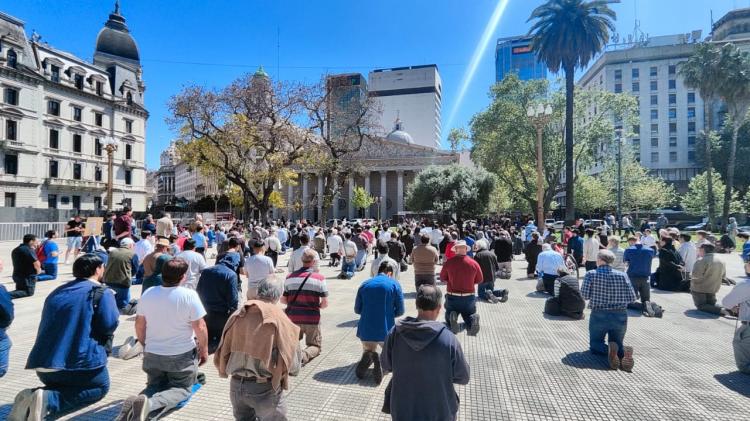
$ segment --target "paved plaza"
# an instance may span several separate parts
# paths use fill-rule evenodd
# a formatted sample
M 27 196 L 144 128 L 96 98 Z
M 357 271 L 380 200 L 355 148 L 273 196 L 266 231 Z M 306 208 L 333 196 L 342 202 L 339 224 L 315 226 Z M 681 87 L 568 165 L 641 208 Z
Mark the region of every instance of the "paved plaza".
M 471 380 L 468 385 L 457 387 L 460 398 L 459 420 L 737 420 L 750 418 L 750 377 L 736 372 L 731 347 L 735 322 L 695 311 L 689 294 L 654 291 L 651 298 L 666 309 L 663 319 L 645 318 L 634 312 L 630 314 L 626 343 L 635 347 L 636 362 L 633 374 L 608 370 L 605 359 L 588 354 L 588 322 L 545 316 L 542 312 L 546 296 L 532 292 L 536 281 L 524 279 L 526 262 L 519 258 L 513 264 L 513 279 L 497 283 L 510 289 L 510 300 L 504 304 L 478 303 L 482 326 L 478 337 L 468 337 L 464 331 L 458 335 L 471 369 Z M 353 280 L 339 280 L 324 261 L 320 270 L 328 277 L 330 307 L 322 311 L 323 352 L 292 379 L 287 400 L 290 420 L 385 420 L 390 418 L 380 412 L 388 376 L 376 387 L 370 376 L 361 381 L 354 375 L 354 367 L 362 352 L 356 333 L 357 316 L 353 312 L 355 292 L 367 273 L 359 272 Z M 8 414 L 15 394 L 21 389 L 41 385 L 35 374 L 23 368 L 36 334 L 44 298 L 59 284 L 59 280 L 38 284 L 36 296 L 15 301 L 16 318 L 8 332 L 13 342 L 9 372 L 0 382 L 0 420 Z M 112 387 L 105 399 L 62 419 L 109 420 L 118 414 L 123 398 L 141 391 L 147 378 L 140 368 L 140 358 L 127 361 L 110 358 L 109 365 Z M 185 408 L 169 414 L 167 420 L 232 420 L 232 413 L 229 397 L 229 380 L 219 378 L 211 360 L 201 368 L 208 380 Z M 413 273 L 411 268 L 401 276 L 408 315 L 415 315 Z M 11 291 L 9 250 L 16 244 L 0 243 L 0 257 L 6 264 L 0 280 Z M 115 345 L 134 333 L 134 317 L 121 316 L 115 339 Z M 728 276 L 738 279 L 743 271 L 737 255 L 729 257 Z M 71 266 L 61 266 L 61 280 L 70 279 Z M 717 296 L 722 297 L 730 290 L 724 285 Z M 141 289 L 137 285 L 133 290 L 136 297 Z M 280 264 L 286 264 L 287 255 L 281 257 Z

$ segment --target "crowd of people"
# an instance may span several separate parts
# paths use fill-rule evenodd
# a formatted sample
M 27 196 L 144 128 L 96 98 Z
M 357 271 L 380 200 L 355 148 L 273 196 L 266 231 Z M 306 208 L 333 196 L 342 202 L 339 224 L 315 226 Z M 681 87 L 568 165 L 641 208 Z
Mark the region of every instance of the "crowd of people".
M 66 227 L 67 247 L 63 265 L 73 256 L 73 281 L 63 282 L 46 297 L 37 337 L 26 364 L 45 386 L 19 391 L 8 419 L 13 420 L 40 420 L 101 400 L 109 391 L 108 357 L 129 360 L 141 355 L 146 388 L 125 400 L 116 419 L 124 421 L 154 419 L 184 405 L 206 381 L 200 368 L 212 357 L 220 377 L 230 378 L 232 411 L 237 420 L 286 420 L 285 395 L 290 379 L 324 351 L 321 318 L 329 304 L 328 280 L 321 272 L 325 259 L 343 281 L 364 270 L 370 275 L 349 299 L 358 318 L 357 333 L 363 351 L 354 371 L 360 380 L 370 376 L 377 385 L 390 373 L 383 410 L 396 419 L 454 419 L 459 406 L 453 384 L 467 384 L 471 372 L 456 335 L 464 329 L 470 337 L 481 331 L 477 300 L 491 305 L 508 302 L 508 288 L 496 288 L 497 279 L 511 279 L 513 256 L 525 255 L 528 276 L 537 280 L 536 292 L 548 295 L 544 312 L 581 320 L 588 300 L 590 352 L 605 356 L 611 369 L 633 371 L 634 348 L 625 344 L 629 308 L 660 318 L 663 309 L 651 300 L 650 288 L 690 292 L 697 310 L 740 320 L 733 344 L 738 369 L 750 375 L 750 283 L 740 281 L 718 306 L 716 294 L 726 278 L 726 261 L 716 255 L 724 246 L 707 232 L 698 232 L 695 243 L 690 235 L 665 226 L 636 231 L 628 218 L 622 221 L 628 244 L 625 248 L 611 226 L 589 227 L 581 220 L 557 233 L 552 227 L 538 227 L 532 219 L 436 222 L 411 220 L 399 224 L 344 222 L 326 228 L 306 221 L 204 223 L 199 217 L 185 224 L 174 222 L 168 213 L 157 220 L 148 215 L 138 231 L 130 209 L 107 217 L 101 236 L 84 236 L 84 222 L 76 216 Z M 31 234 L 12 253 L 14 292 L 0 286 L 0 377 L 7 371 L 10 340 L 5 332 L 13 319 L 13 300 L 34 295 L 36 282 L 56 279 L 59 253 L 52 230 L 42 244 Z M 407 271 L 413 271 L 417 314 L 406 318 L 402 282 Z M 135 315 L 135 335 L 116 348 L 112 343 L 122 315 Z M 750 278 L 750 245 L 745 234 L 736 235 L 746 242 L 742 254 Z M 131 288 L 141 284 L 140 299 L 131 298 Z M 286 269 L 279 266 L 281 255 L 288 255 Z M 444 322 L 438 321 L 444 308 Z

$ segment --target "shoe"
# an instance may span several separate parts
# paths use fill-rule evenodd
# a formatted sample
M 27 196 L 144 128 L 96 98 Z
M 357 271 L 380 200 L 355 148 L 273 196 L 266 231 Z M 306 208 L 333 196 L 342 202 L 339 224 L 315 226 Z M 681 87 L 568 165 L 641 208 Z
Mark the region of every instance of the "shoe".
M 489 302 L 495 304 L 499 302 L 499 299 L 495 296 L 491 290 L 487 289 L 486 291 L 485 289 L 485 299 Z
M 44 421 L 46 417 L 47 413 L 47 405 L 46 398 L 44 393 L 44 389 L 38 387 L 33 393 L 28 401 L 28 414 L 27 421 Z
M 642 306 L 644 311 L 648 317 L 654 317 L 655 313 L 652 306 L 650 301 L 646 301 L 642 303 Z
M 455 334 L 459 334 L 458 313 L 456 312 L 450 312 L 449 317 L 449 327 L 451 331 Z
M 634 365 L 633 351 L 633 347 L 629 346 L 624 346 L 624 355 L 621 362 L 621 370 L 631 373 Z
M 11 410 L 7 418 L 8 421 L 26 421 L 29 405 L 29 401 L 36 390 L 32 389 L 24 389 L 19 392 L 16 396 Z
M 377 385 L 381 384 L 383 378 L 383 374 L 380 361 L 379 356 L 376 351 L 370 351 L 370 357 L 373 362 L 373 376 L 375 381 Z
M 509 292 L 506 288 L 505 291 L 504 289 L 502 295 L 499 299 L 499 303 L 504 303 L 508 301 L 509 297 Z
M 146 421 L 148 417 L 150 411 L 150 407 L 148 399 L 144 394 L 136 396 L 132 404 L 132 415 L 130 419 L 132 421 Z
M 137 340 L 133 339 L 133 344 L 127 349 L 124 352 L 122 347 L 118 353 L 119 358 L 124 360 L 128 360 L 136 357 L 142 354 L 144 350 L 143 345 Z
M 360 379 L 364 378 L 365 374 L 372 363 L 371 355 L 369 351 L 364 351 L 360 360 L 356 366 L 355 371 L 355 375 Z
M 479 318 L 479 314 L 474 313 L 470 317 L 471 321 L 471 325 L 467 333 L 471 336 L 476 336 L 480 329 Z
M 619 349 L 617 343 L 613 342 L 609 342 L 608 347 L 608 357 L 610 369 L 617 370 L 620 366 L 620 360 L 618 356 L 618 351 Z
M 114 421 L 130 421 L 132 416 L 133 408 L 133 402 L 138 397 L 134 396 L 130 396 L 123 401 L 122 406 L 120 412 Z

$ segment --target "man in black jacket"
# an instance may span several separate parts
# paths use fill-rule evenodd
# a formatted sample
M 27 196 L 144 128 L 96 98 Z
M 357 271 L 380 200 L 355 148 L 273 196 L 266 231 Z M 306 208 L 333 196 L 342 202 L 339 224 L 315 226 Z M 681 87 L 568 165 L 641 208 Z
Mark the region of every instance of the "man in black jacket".
M 395 232 L 391 232 L 389 241 L 387 241 L 388 249 L 388 256 L 395 261 L 402 266 L 406 255 L 405 245 L 398 240 L 398 234 Z
M 498 264 L 497 259 L 494 253 L 488 249 L 487 243 L 485 239 L 475 242 L 476 251 L 474 258 L 477 262 L 482 270 L 483 282 L 477 286 L 477 290 L 478 298 L 491 302 L 491 303 L 504 302 L 508 300 L 508 289 L 494 289 L 495 275 L 498 268 Z
M 498 265 L 500 271 L 507 271 L 508 277 L 509 278 L 512 271 L 513 249 L 512 241 L 510 235 L 507 231 L 504 230 L 500 232 L 499 237 L 495 239 L 494 246 L 494 253 L 497 259 Z

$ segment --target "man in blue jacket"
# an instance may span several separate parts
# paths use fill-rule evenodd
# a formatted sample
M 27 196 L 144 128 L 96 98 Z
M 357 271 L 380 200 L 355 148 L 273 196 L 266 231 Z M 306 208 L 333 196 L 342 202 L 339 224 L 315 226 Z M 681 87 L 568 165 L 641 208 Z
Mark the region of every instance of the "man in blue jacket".
M 231 314 L 238 308 L 238 298 L 237 275 L 236 271 L 240 262 L 240 253 L 232 252 L 221 256 L 214 266 L 204 270 L 200 276 L 196 290 L 207 313 L 205 319 L 208 332 L 208 352 L 213 353 L 219 345 L 224 327 Z
M 58 287 L 46 298 L 35 343 L 27 360 L 26 369 L 34 369 L 44 386 L 40 388 L 24 389 L 16 397 L 8 420 L 39 420 L 95 402 L 103 398 L 109 390 L 110 382 L 107 367 L 107 345 L 117 326 L 119 314 L 113 293 L 100 283 L 104 270 L 101 259 L 95 255 L 87 254 L 76 259 L 73 265 L 73 274 L 76 279 Z
M 395 323 L 395 318 L 404 314 L 403 294 L 399 283 L 395 281 L 394 276 L 396 269 L 393 265 L 392 260 L 388 259 L 381 262 L 378 271 L 378 275 L 362 283 L 357 292 L 355 303 L 355 313 L 360 315 L 357 331 L 357 335 L 362 342 L 363 352 L 361 359 L 356 367 L 355 372 L 358 378 L 362 379 L 370 366 L 374 365 L 373 376 L 378 385 L 382 380 L 382 372 L 379 357 L 377 353 L 377 347 L 382 346 L 387 335 Z
M 433 285 L 421 285 L 418 290 L 416 301 L 417 317 L 407 317 L 399 321 L 389 334 L 385 342 L 381 359 L 384 372 L 394 373 L 386 392 L 384 408 L 389 408 L 393 420 L 455 420 L 459 403 L 453 384 L 467 384 L 470 379 L 470 368 L 464 357 L 461 346 L 456 337 L 444 323 L 437 321 L 442 305 L 442 294 L 439 288 Z
M 651 275 L 652 262 L 656 252 L 651 247 L 644 247 L 642 243 L 637 243 L 637 239 L 632 235 L 628 240 L 630 247 L 624 251 L 623 262 L 628 264 L 627 274 L 637 297 L 639 297 L 641 302 L 641 308 L 636 310 L 644 311 L 650 316 L 655 316 L 650 304 L 650 290 L 649 279 Z M 630 308 L 634 308 L 631 304 Z

